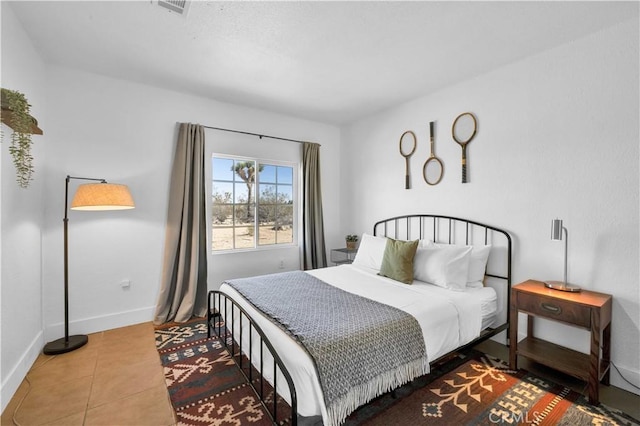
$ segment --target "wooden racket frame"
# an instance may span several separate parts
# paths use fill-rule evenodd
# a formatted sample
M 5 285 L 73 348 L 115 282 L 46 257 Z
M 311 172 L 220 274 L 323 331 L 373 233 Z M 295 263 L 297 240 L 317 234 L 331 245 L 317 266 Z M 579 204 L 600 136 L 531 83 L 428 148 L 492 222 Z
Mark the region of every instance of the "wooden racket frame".
M 466 146 L 472 141 L 477 131 L 477 120 L 474 114 L 470 112 L 464 112 L 456 117 L 453 123 L 451 133 L 452 131 L 452 136 L 455 142 L 459 144 L 462 148 L 462 183 L 467 183 L 467 169 Z M 458 140 L 455 134 L 455 126 L 459 119 L 467 114 L 472 118 L 474 125 L 473 131 L 469 138 L 465 141 Z
M 400 138 L 399 143 L 399 151 L 401 155 L 405 158 L 405 189 L 410 189 L 410 175 L 409 171 L 410 169 L 409 162 L 409 158 L 413 155 L 416 150 L 417 146 L 417 138 L 414 132 L 410 130 L 403 132 Z M 412 136 L 414 141 L 413 148 L 409 154 L 405 154 L 402 150 L 402 141 L 405 135 L 409 134 Z
M 426 161 L 423 166 L 423 177 L 425 181 L 428 185 L 437 185 L 442 179 L 444 172 L 444 165 L 440 159 L 435 156 L 434 149 L 434 124 L 433 120 L 430 124 L 430 156 Z M 427 167 L 430 162 L 435 162 L 439 164 L 440 168 L 440 174 L 435 182 L 430 182 L 427 177 Z

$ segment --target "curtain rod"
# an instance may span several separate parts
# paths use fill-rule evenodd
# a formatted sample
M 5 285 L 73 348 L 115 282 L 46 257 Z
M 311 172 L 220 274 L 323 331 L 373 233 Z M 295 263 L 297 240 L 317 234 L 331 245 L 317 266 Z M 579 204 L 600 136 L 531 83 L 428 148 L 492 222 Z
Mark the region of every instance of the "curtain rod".
M 299 143 L 306 143 L 307 141 L 296 140 L 285 138 L 273 136 L 259 134 L 255 133 L 236 130 L 216 127 L 208 126 L 201 126 L 205 128 L 216 130 L 236 133 L 255 136 L 259 137 L 260 139 L 264 138 L 268 138 L 278 140 Z

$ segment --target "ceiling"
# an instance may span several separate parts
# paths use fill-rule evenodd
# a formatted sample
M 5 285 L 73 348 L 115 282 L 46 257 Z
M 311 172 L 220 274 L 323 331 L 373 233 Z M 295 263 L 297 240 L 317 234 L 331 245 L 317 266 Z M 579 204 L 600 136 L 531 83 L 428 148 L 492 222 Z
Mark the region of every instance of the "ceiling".
M 634 2 L 387 2 L 230 2 L 193 1 L 186 17 L 167 10 L 150 1 L 33 1 L 3 2 L 9 3 L 39 52 L 46 62 L 234 103 L 337 125 L 344 124 L 578 38 L 638 15 L 638 4 Z

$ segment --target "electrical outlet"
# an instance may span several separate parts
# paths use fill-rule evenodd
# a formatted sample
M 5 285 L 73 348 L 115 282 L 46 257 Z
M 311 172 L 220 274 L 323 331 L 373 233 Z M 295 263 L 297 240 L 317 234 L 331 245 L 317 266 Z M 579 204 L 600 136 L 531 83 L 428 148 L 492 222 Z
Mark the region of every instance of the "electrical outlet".
M 284 259 L 280 259 L 279 264 L 279 269 L 283 269 L 285 268 L 285 264 Z
M 131 280 L 125 279 L 120 282 L 120 285 L 123 290 L 127 290 L 130 289 L 131 285 Z

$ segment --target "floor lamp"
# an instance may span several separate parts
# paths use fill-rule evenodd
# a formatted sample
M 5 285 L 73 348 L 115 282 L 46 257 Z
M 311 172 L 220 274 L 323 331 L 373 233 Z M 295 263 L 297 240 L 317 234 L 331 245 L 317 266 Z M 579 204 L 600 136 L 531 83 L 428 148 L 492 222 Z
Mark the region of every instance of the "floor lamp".
M 65 317 L 65 337 L 50 342 L 45 345 L 43 350 L 44 354 L 51 355 L 66 353 L 84 346 L 88 341 L 88 336 L 84 335 L 69 336 L 69 312 L 68 289 L 68 206 L 69 185 L 70 179 L 99 182 L 79 185 L 71 204 L 71 209 L 92 211 L 105 210 L 121 210 L 134 208 L 134 202 L 127 186 L 119 184 L 111 184 L 102 179 L 66 176 L 65 183 L 64 242 L 64 295 Z

